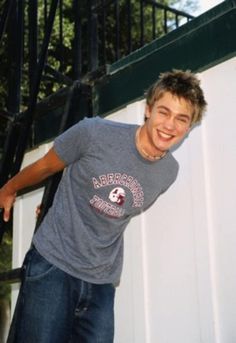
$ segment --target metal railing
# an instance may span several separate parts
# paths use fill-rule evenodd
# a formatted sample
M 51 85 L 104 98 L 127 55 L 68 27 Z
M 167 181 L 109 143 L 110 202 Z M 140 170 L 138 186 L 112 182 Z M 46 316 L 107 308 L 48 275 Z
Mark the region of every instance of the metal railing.
M 111 63 L 131 53 L 131 52 L 175 29 L 185 22 L 188 21 L 194 17 L 185 12 L 174 9 L 153 0 L 145 0 L 133 1 L 129 0 L 123 1 L 121 6 L 120 1 L 106 1 L 102 1 L 91 8 L 91 25 L 99 40 L 94 42 L 94 55 L 97 54 L 97 62 L 95 59 L 95 66 L 100 64 Z M 107 28 L 106 18 L 113 14 L 114 20 Z M 110 50 L 109 45 L 112 47 Z
M 56 89 L 55 84 L 58 84 L 58 89 L 62 85 L 68 84 L 84 75 L 105 65 L 110 64 L 127 55 L 133 51 L 175 29 L 194 17 L 184 12 L 171 8 L 153 0 L 76 0 L 68 1 L 58 0 L 56 12 L 50 42 L 44 67 L 44 74 L 40 91 L 40 98 L 49 95 Z M 5 96 L 5 108 L 10 113 L 17 113 L 25 109 L 31 97 L 40 48 L 44 35 L 48 32 L 47 24 L 49 17 L 49 8 L 52 2 L 48 0 L 8 0 L 3 7 L 0 22 L 0 43 L 4 40 L 6 47 L 0 53 L 7 60 L 9 65 L 8 70 L 2 70 L 1 81 L 8 85 L 8 92 Z M 9 25 L 6 30 L 7 20 Z

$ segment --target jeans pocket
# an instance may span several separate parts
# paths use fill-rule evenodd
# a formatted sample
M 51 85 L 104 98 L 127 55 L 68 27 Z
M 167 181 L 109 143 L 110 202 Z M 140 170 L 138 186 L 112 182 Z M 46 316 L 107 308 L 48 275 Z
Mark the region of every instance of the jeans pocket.
M 25 274 L 26 280 L 31 281 L 38 280 L 44 277 L 54 270 L 56 267 L 45 259 L 44 257 L 40 255 L 36 249 L 34 248 L 30 253 L 31 255 L 29 260 L 26 266 Z

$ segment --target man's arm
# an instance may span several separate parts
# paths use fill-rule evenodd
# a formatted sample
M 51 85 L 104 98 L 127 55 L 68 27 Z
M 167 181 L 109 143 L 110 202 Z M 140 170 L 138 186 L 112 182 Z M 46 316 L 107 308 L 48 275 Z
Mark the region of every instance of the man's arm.
M 3 217 L 4 221 L 8 221 L 10 216 L 10 211 L 15 201 L 16 196 L 17 192 L 21 190 L 30 186 L 35 185 L 42 181 L 51 175 L 64 169 L 65 168 L 65 164 L 57 155 L 53 148 L 51 148 L 46 155 L 41 158 L 23 169 L 5 184 L 0 190 L 0 206 L 4 211 Z

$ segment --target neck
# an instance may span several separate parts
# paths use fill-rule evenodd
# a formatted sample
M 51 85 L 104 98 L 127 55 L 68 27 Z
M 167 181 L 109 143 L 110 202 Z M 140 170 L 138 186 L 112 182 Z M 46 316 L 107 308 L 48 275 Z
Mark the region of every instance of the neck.
M 166 155 L 166 151 L 160 153 L 154 154 L 149 153 L 143 145 L 142 141 L 141 140 L 141 131 L 142 127 L 139 127 L 136 132 L 136 147 L 140 154 L 145 158 L 151 161 L 153 161 L 158 160 L 162 158 Z

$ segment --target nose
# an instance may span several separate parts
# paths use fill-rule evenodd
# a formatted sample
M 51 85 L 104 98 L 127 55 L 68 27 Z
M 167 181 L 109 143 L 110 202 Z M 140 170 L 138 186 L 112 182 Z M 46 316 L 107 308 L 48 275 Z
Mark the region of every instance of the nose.
M 174 117 L 170 116 L 168 116 L 165 121 L 164 123 L 164 127 L 170 131 L 175 129 L 175 121 Z

